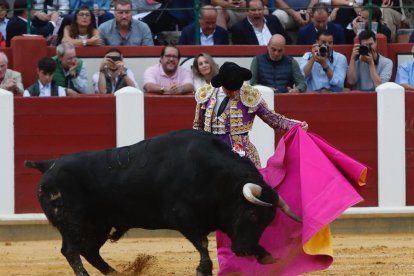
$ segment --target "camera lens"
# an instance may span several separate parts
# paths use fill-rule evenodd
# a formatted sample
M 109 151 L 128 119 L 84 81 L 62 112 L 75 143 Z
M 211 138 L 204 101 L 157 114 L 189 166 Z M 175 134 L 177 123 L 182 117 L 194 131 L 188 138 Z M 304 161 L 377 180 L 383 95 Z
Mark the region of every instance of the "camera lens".
M 360 45 L 359 50 L 359 54 L 361 55 L 365 55 L 366 57 L 369 53 L 369 48 L 365 45 Z
M 319 46 L 318 52 L 319 56 L 324 57 L 326 57 L 328 55 L 329 49 L 327 45 L 323 44 Z

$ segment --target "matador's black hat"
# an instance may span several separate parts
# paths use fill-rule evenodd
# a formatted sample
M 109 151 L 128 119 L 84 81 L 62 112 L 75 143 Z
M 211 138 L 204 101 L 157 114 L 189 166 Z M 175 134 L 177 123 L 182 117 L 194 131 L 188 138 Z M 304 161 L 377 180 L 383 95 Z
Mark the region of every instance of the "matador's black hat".
M 251 79 L 252 75 L 251 71 L 247 69 L 240 66 L 233 62 L 225 62 L 220 68 L 218 74 L 212 78 L 211 85 L 217 88 L 222 86 L 227 89 L 233 91 L 237 90 L 241 88 L 243 84 L 243 82 Z

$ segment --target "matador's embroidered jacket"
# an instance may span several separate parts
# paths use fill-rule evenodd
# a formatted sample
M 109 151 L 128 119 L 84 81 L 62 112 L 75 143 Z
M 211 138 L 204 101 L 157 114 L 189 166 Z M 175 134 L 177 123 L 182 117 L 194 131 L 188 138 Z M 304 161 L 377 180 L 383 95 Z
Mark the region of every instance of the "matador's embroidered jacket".
M 217 100 L 217 94 L 220 88 L 215 88 L 207 84 L 197 90 L 195 96 L 197 103 L 193 128 L 207 131 L 217 135 L 232 147 L 237 143 L 243 145 L 247 156 L 255 163 L 257 167 L 260 167 L 260 160 L 256 149 L 249 139 L 248 133 L 252 128 L 254 119 L 257 114 L 265 123 L 274 129 L 285 131 L 289 130 L 294 125 L 300 121 L 289 119 L 269 109 L 266 103 L 262 98 L 260 91 L 248 84 L 244 84 L 235 97 L 230 99 L 229 103 L 225 111 L 221 115 L 217 117 L 214 110 Z

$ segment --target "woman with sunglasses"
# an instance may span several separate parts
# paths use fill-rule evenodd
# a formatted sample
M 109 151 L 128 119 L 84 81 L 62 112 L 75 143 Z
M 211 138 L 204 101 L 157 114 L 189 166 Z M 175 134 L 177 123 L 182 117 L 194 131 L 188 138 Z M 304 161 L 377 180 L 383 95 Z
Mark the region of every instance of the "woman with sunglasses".
M 98 46 L 102 44 L 99 32 L 96 28 L 95 17 L 92 11 L 86 6 L 81 6 L 75 13 L 72 23 L 64 28 L 64 33 L 62 41 L 67 41 L 72 43 L 76 46 Z

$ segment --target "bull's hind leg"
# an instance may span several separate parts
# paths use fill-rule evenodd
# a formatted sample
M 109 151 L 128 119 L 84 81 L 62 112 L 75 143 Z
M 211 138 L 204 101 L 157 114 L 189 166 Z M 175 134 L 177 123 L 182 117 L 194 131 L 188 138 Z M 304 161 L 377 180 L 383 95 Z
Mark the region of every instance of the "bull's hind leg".
M 88 228 L 86 236 L 85 234 L 85 239 L 82 244 L 81 253 L 85 259 L 102 273 L 106 275 L 112 273 L 116 273 L 116 270 L 110 266 L 104 261 L 99 252 L 100 249 L 107 239 L 110 231 L 110 227 L 105 227 L 101 228 L 90 226 Z
M 73 270 L 76 276 L 87 276 L 89 275 L 87 271 L 85 269 L 82 263 L 80 256 L 79 243 L 76 238 L 74 239 L 69 236 L 62 233 L 62 247 L 61 252 L 66 258 Z

